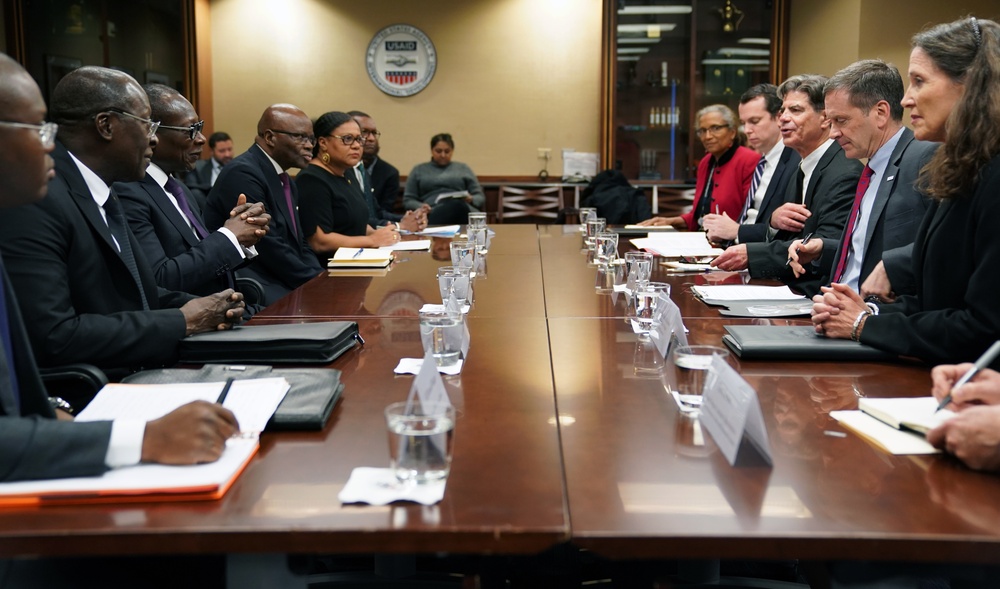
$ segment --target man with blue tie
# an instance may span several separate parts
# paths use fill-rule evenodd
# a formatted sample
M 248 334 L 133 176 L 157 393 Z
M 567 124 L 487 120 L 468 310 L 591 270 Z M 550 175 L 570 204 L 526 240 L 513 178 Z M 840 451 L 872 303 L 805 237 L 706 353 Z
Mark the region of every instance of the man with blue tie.
M 161 123 L 157 131 L 157 144 L 144 178 L 140 181 L 114 184 L 130 227 L 154 271 L 158 285 L 164 288 L 202 295 L 207 295 L 225 288 L 235 288 L 234 271 L 251 262 L 256 253 L 252 248 L 266 232 L 270 217 L 260 203 L 239 203 L 219 230 L 210 233 L 206 230 L 199 205 L 192 197 L 190 191 L 176 177 L 190 170 L 197 160 L 206 141 L 201 131 L 202 123 L 190 102 L 174 89 L 159 83 L 143 86 L 151 105 L 151 118 Z
M 0 217 L 0 245 L 10 280 L 18 296 L 37 361 L 44 367 L 80 362 L 93 364 L 105 370 L 129 370 L 175 363 L 180 340 L 190 334 L 227 328 L 241 320 L 244 305 L 241 294 L 227 290 L 203 297 L 158 288 L 152 270 L 129 228 L 111 184 L 142 179 L 156 143 L 157 122 L 150 119 L 150 108 L 145 94 L 135 80 L 121 71 L 98 67 L 82 67 L 66 75 L 54 89 L 51 99 L 51 118 L 60 125 L 53 153 L 56 175 L 49 185 L 47 199 L 11 209 Z
M 109 422 L 75 423 L 63 412 L 58 420 L 40 379 L 14 292 L 0 258 L 0 422 L 0 481 L 97 475 L 111 467 L 128 465 L 141 461 L 184 464 L 217 460 L 224 446 L 225 440 L 239 429 L 231 412 L 215 404 L 195 403 L 184 406 L 158 420 L 147 423 Z M 45 107 L 39 89 L 27 72 L 6 55 L 0 54 L 0 108 L 4 120 L 0 122 L 0 205 L 6 214 L 44 199 L 53 170 L 53 162 L 49 155 L 54 147 L 56 125 L 45 122 Z
M 767 237 L 771 214 L 785 202 L 786 189 L 802 158 L 795 150 L 785 146 L 782 141 L 778 114 L 783 104 L 777 93 L 777 87 L 771 84 L 759 84 L 752 87 L 741 96 L 738 110 L 740 119 L 750 147 L 762 155 L 753 179 L 742 219 L 732 219 L 726 214 L 708 214 L 703 221 L 703 225 L 712 243 L 743 243 L 765 241 Z

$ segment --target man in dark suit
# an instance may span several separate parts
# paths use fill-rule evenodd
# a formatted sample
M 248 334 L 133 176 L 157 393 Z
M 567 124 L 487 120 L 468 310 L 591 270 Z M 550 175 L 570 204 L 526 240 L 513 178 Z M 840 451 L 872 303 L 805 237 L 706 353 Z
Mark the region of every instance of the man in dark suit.
M 703 225 L 712 243 L 746 243 L 766 240 L 771 213 L 784 202 L 788 184 L 795 174 L 801 159 L 796 151 L 785 146 L 782 141 L 778 116 L 782 103 L 777 94 L 777 87 L 771 84 L 758 84 L 746 91 L 741 97 L 738 109 L 741 122 L 748 139 L 749 146 L 760 154 L 763 160 L 754 175 L 760 179 L 756 187 L 752 185 L 748 199 L 746 211 L 742 219 L 731 219 L 728 215 L 708 214 L 703 220 Z
M 206 160 L 199 160 L 195 165 L 194 169 L 189 171 L 184 175 L 183 180 L 195 197 L 201 209 L 205 209 L 208 193 L 214 185 L 223 166 L 231 162 L 234 156 L 233 139 L 225 132 L 218 131 L 211 134 L 208 140 L 211 157 Z
M 235 288 L 234 270 L 250 262 L 256 253 L 252 248 L 266 232 L 269 218 L 260 203 L 239 203 L 219 230 L 211 233 L 206 231 L 200 208 L 184 185 L 174 177 L 189 171 L 198 159 L 205 140 L 200 130 L 202 124 L 192 106 L 179 92 L 165 85 L 151 84 L 144 87 L 151 106 L 152 118 L 161 122 L 157 132 L 157 144 L 145 176 L 140 182 L 115 183 L 115 190 L 121 200 L 130 228 L 153 269 L 160 287 L 206 296 L 225 288 Z
M 779 279 L 791 284 L 796 282 L 795 276 L 787 265 L 787 251 L 792 239 L 806 235 L 816 238 L 836 238 L 841 235 L 849 212 L 862 167 L 856 160 L 847 160 L 841 147 L 829 138 L 829 122 L 825 115 L 824 90 L 827 78 L 816 75 L 798 75 L 790 78 L 781 85 L 778 92 L 783 102 L 779 118 L 784 144 L 798 152 L 802 159 L 795 181 L 789 183 L 785 203 L 777 208 L 771 216 L 767 241 L 736 245 L 729 248 L 711 264 L 725 270 L 739 270 L 748 269 L 751 277 Z
M 265 292 L 265 304 L 270 304 L 317 275 L 321 270 L 317 257 L 307 245 L 299 217 L 297 188 L 285 171 L 291 168 L 304 168 L 309 164 L 315 140 L 311 121 L 305 113 L 293 105 L 277 104 L 267 108 L 260 119 L 254 145 L 223 168 L 215 185 L 210 192 L 205 217 L 207 228 L 213 231 L 224 224 L 237 204 L 240 195 L 245 194 L 248 202 L 262 203 L 271 216 L 268 232 L 257 244 L 258 258 L 243 272 L 261 283 Z
M 909 289 L 915 284 L 911 256 L 916 231 L 929 205 L 929 199 L 918 192 L 915 185 L 920 171 L 936 150 L 938 144 L 915 140 L 912 132 L 902 126 L 903 83 L 897 68 L 877 60 L 864 60 L 855 63 L 835 74 L 826 85 L 826 113 L 831 125 L 830 136 L 840 144 L 848 158 L 868 160 L 845 230 L 838 238 L 814 239 L 803 245 L 801 240 L 794 240 L 787 251 L 796 277 L 815 276 L 815 284 L 805 290 L 808 295 L 816 294 L 819 284 L 842 283 L 856 291 L 877 266 L 881 266 L 894 283 Z
M 105 422 L 74 423 L 65 413 L 58 420 L 41 382 L 15 296 L 0 259 L 0 421 L 0 481 L 98 475 L 111 467 L 143 461 L 179 464 L 213 461 L 220 455 L 226 439 L 239 429 L 231 412 L 215 404 L 192 403 L 148 424 L 129 424 Z M 12 207 L 29 206 L 45 196 L 53 164 L 49 155 L 54 145 L 55 125 L 45 123 L 45 106 L 38 87 L 27 73 L 6 55 L 0 54 L 0 106 L 7 120 L 0 123 L 0 206 L 7 215 Z
M 348 112 L 358 124 L 364 138 L 362 162 L 356 169 L 365 191 L 372 196 L 366 199 L 370 209 L 369 223 L 373 228 L 393 222 L 399 230 L 415 232 L 427 227 L 427 213 L 430 209 L 430 205 L 425 205 L 419 209 L 401 214 L 392 212 L 399 195 L 399 172 L 395 167 L 378 157 L 380 150 L 380 133 L 374 120 L 366 113 L 356 110 Z
M 106 68 L 84 67 L 71 72 L 55 87 L 51 100 L 51 116 L 60 126 L 54 153 L 56 176 L 50 183 L 46 200 L 13 209 L 0 217 L 0 244 L 12 284 L 18 295 L 35 355 L 41 365 L 52 366 L 78 362 L 91 363 L 105 369 L 146 367 L 174 363 L 179 341 L 188 335 L 227 327 L 240 320 L 244 308 L 242 297 L 230 289 L 204 298 L 158 288 L 151 268 L 128 227 L 111 183 L 141 180 L 156 143 L 156 122 L 149 120 L 150 109 L 143 89 L 127 74 Z

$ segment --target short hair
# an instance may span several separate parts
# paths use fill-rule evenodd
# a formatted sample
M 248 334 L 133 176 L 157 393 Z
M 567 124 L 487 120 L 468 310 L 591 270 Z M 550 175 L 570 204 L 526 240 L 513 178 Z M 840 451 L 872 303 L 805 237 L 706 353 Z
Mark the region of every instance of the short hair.
M 128 95 L 122 91 L 128 80 L 135 81 L 123 72 L 97 66 L 84 66 L 68 73 L 54 88 L 50 102 L 49 114 L 52 121 L 64 125 L 81 122 L 92 115 L 106 109 L 115 108 L 127 111 L 132 105 L 127 103 Z
M 440 142 L 444 142 L 454 149 L 454 142 L 452 136 L 448 133 L 440 133 L 435 135 L 431 138 L 430 145 L 432 149 L 436 144 Z
M 228 133 L 221 131 L 216 131 L 209 136 L 208 143 L 210 149 L 214 149 L 217 143 L 228 141 L 232 141 L 231 137 Z
M 323 114 L 313 122 L 313 131 L 317 139 L 314 144 L 313 152 L 314 158 L 319 152 L 319 143 L 318 138 L 327 136 L 340 126 L 348 122 L 354 122 L 353 118 L 350 114 L 338 111 L 332 111 Z
M 151 109 L 151 119 L 158 121 L 163 120 L 168 109 L 168 103 L 176 96 L 181 96 L 180 92 L 169 86 L 157 83 L 146 83 L 142 87 L 148 98 Z
M 715 112 L 719 113 L 732 130 L 737 130 L 738 126 L 735 115 L 731 109 L 727 106 L 722 104 L 713 104 L 702 108 L 696 113 L 695 120 L 696 125 L 703 115 Z
M 912 47 L 920 49 L 929 57 L 933 64 L 954 82 L 963 86 L 964 91 L 947 119 L 945 141 L 922 171 L 920 181 L 924 184 L 927 194 L 940 199 L 956 197 L 970 193 L 978 182 L 980 169 L 1000 152 L 1000 95 L 996 90 L 1000 84 L 1000 25 L 993 21 L 967 17 L 948 23 L 938 25 L 913 36 Z
M 850 105 L 868 112 L 879 102 L 884 100 L 889 104 L 891 119 L 901 123 L 903 115 L 902 101 L 904 93 L 902 78 L 897 68 L 879 59 L 857 61 L 836 73 L 827 82 L 825 88 L 826 95 L 839 90 L 848 93 Z
M 777 89 L 778 96 L 783 100 L 787 94 L 797 91 L 806 94 L 814 111 L 818 112 L 825 109 L 825 86 L 827 81 L 827 77 L 816 74 L 799 74 L 791 77 L 784 81 Z
M 773 118 L 777 116 L 782 106 L 782 99 L 778 97 L 777 86 L 769 83 L 762 83 L 753 86 L 746 91 L 740 98 L 739 104 L 743 105 L 759 97 L 764 99 L 766 109 Z
M 351 110 L 353 111 L 349 111 L 346 113 L 352 117 L 359 117 L 372 118 L 371 116 L 364 112 L 357 110 Z

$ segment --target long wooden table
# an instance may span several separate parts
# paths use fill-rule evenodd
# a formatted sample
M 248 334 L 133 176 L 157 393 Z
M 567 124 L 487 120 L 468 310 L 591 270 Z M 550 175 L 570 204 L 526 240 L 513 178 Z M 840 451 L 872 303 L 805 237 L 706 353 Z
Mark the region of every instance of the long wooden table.
M 439 253 L 405 252 L 384 276 L 367 277 L 325 273 L 258 315 L 255 324 L 355 318 L 368 344 L 329 365 L 343 371 L 345 395 L 323 432 L 262 435 L 262 451 L 222 501 L 205 503 L 148 503 L 0 511 L 0 555 L 241 552 L 533 554 L 567 541 L 612 558 L 789 558 L 993 562 L 1000 556 L 1000 478 L 972 472 L 945 457 L 892 457 L 853 436 L 835 437 L 825 433 L 843 431 L 828 416 L 829 410 L 856 407 L 857 396 L 924 395 L 929 389 L 928 367 L 891 363 L 753 362 L 729 359 L 758 391 L 775 459 L 774 468 L 731 468 L 695 422 L 679 414 L 665 389 L 664 377 L 624 321 L 624 301 L 594 290 L 595 269 L 587 266 L 580 235 L 568 226 L 498 226 L 485 275 L 476 279 L 475 304 L 469 315 L 472 350 L 462 375 L 445 379 L 459 409 L 454 462 L 444 501 L 434 507 L 341 505 L 336 497 L 354 466 L 384 466 L 388 459 L 382 408 L 406 396 L 413 378 L 391 373 L 400 358 L 421 355 L 416 311 L 425 303 L 440 302 L 433 270 L 448 263 Z M 654 277 L 670 282 L 694 342 L 719 344 L 726 320 L 685 291 L 689 284 L 713 278 L 702 274 L 669 275 L 658 265 Z

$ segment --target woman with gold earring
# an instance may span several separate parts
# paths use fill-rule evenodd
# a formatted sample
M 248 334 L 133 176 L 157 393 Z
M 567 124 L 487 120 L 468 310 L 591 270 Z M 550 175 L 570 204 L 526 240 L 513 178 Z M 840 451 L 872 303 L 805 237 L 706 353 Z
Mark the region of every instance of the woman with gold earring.
M 335 250 L 341 247 L 375 247 L 391 245 L 400 239 L 393 225 L 376 229 L 368 225 L 369 212 L 360 180 L 354 168 L 362 158 L 363 140 L 358 125 L 351 116 L 341 112 L 327 112 L 317 119 L 314 124 L 316 139 L 313 156 L 309 166 L 296 177 L 300 204 L 299 213 L 308 242 L 324 266 Z

